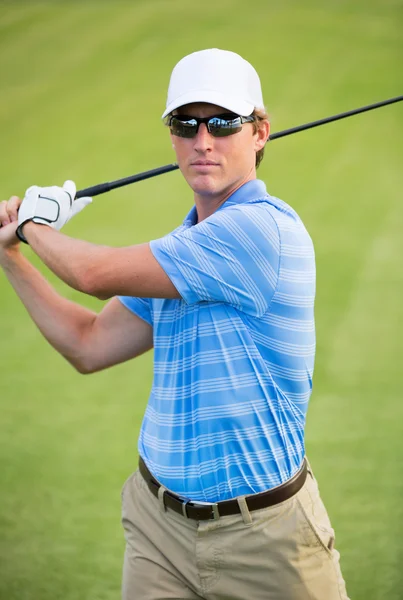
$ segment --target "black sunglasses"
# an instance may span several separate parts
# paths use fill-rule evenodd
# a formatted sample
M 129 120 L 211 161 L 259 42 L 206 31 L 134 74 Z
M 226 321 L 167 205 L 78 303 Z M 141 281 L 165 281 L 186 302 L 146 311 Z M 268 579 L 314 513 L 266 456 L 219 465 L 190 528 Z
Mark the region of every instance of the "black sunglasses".
M 166 123 L 173 135 L 184 138 L 194 138 L 197 134 L 200 124 L 205 123 L 210 134 L 215 137 L 223 137 L 235 134 L 241 131 L 243 123 L 254 122 L 256 117 L 252 116 L 243 117 L 234 113 L 225 113 L 205 118 L 201 118 L 185 115 L 174 115 L 168 116 Z

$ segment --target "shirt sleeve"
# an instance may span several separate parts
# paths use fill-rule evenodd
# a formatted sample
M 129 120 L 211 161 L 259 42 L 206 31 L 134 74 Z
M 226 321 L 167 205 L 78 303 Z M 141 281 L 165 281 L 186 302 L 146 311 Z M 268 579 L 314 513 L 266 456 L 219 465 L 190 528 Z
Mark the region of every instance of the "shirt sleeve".
M 118 298 L 122 304 L 132 312 L 148 323 L 153 327 L 152 309 L 151 304 L 151 300 L 148 298 L 142 298 L 126 296 L 119 296 Z
M 227 303 L 253 316 L 262 316 L 268 309 L 277 285 L 280 255 L 279 234 L 277 224 L 263 202 L 246 205 L 237 205 L 216 211 L 213 215 L 194 226 L 176 231 L 162 238 L 151 241 L 150 246 L 153 254 L 186 302 L 192 304 L 204 301 L 214 301 Z

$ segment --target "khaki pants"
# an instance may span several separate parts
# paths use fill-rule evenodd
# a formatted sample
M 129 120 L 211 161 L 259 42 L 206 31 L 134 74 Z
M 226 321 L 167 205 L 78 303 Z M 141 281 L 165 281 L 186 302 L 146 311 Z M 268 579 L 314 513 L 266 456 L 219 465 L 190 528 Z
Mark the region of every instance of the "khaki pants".
M 164 510 L 160 501 L 151 494 L 140 474 L 137 470 L 125 483 L 122 493 L 122 520 L 125 532 L 126 546 L 123 573 L 123 600 L 198 600 L 348 600 L 339 564 L 339 554 L 334 548 L 334 533 L 324 506 L 320 498 L 316 481 L 310 470 L 303 488 L 293 497 L 275 506 L 251 512 L 243 505 L 243 514 L 222 517 L 217 520 L 201 521 L 190 520 L 168 509 Z

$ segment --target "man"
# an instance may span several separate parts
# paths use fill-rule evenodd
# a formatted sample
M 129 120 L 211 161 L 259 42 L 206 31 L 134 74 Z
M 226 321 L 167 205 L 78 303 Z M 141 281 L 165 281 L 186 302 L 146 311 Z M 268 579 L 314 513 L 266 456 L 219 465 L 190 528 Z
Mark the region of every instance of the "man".
M 57 231 L 91 201 L 85 198 L 73 203 L 76 187 L 69 181 L 61 188 L 29 188 L 22 203 L 16 196 L 0 205 L 0 264 L 46 339 L 82 373 L 93 372 L 132 358 L 154 347 L 154 381 L 139 439 L 140 468 L 126 482 L 122 495 L 126 548 L 123 577 L 124 600 L 198 599 L 219 600 L 331 600 L 347 598 L 331 526 L 304 451 L 304 427 L 313 370 L 315 339 L 313 317 L 315 270 L 312 242 L 297 214 L 286 203 L 269 195 L 255 174 L 270 132 L 259 79 L 254 68 L 237 54 L 212 48 L 184 57 L 172 72 L 164 118 L 168 126 L 180 169 L 194 194 L 194 205 L 182 225 L 162 239 L 126 248 L 101 247 L 65 236 Z M 16 232 L 57 276 L 74 288 L 103 299 L 112 298 L 99 315 L 61 298 L 19 252 Z

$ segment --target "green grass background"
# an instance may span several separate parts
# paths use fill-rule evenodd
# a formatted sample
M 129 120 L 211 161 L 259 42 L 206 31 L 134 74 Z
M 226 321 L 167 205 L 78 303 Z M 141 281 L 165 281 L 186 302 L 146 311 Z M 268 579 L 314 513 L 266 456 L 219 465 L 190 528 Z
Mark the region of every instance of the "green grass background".
M 79 188 L 173 162 L 175 158 L 161 119 L 171 67 L 186 53 L 211 46 L 232 49 L 249 59 L 259 71 L 274 131 L 403 93 L 403 4 L 401 0 L 275 1 L 206 0 L 194 4 L 180 0 L 133 0 L 129 2 L 0 2 L 0 65 L 1 197 L 22 193 L 30 185 L 59 184 L 72 177 Z M 357 600 L 403 599 L 403 428 L 402 367 L 403 345 L 403 104 L 398 104 L 269 144 L 260 172 L 271 193 L 290 203 L 305 221 L 316 246 L 318 277 L 316 310 L 318 346 L 313 394 L 308 415 L 307 448 L 335 529 L 350 597 Z M 79 376 L 42 339 L 0 271 L 0 600 L 118 600 L 124 542 L 120 524 L 120 487 L 136 465 L 138 432 L 152 378 L 152 354 L 91 377 Z M 65 232 L 98 243 L 117 245 L 137 243 L 161 236 L 177 225 L 191 206 L 192 197 L 178 173 L 171 173 L 100 197 Z M 69 289 L 40 267 L 63 295 L 99 310 L 103 304 Z M 39 266 L 30 249 L 23 250 Z

